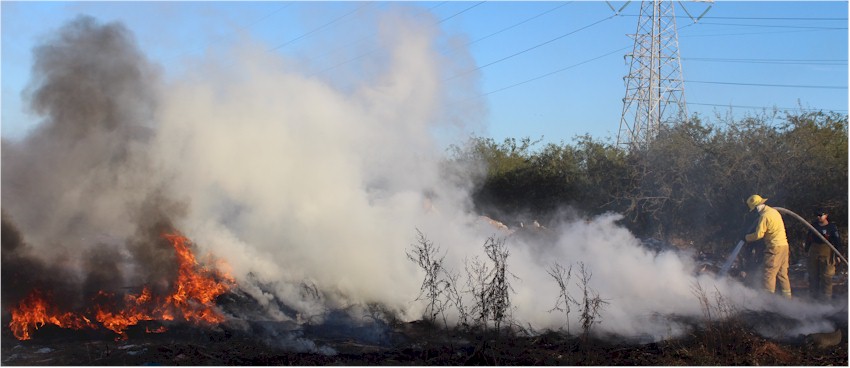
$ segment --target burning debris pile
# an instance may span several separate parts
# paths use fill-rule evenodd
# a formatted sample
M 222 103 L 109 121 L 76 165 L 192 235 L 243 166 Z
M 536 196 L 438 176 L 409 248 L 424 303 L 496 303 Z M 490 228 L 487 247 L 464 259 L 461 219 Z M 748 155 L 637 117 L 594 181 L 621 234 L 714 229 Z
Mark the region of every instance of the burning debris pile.
M 27 90 L 32 110 L 45 119 L 23 141 L 2 141 L 3 168 L 2 295 L 4 324 L 18 341 L 32 339 L 35 331 L 46 326 L 79 330 L 107 329 L 126 339 L 126 329 L 145 321 L 217 325 L 226 319 L 216 305 L 216 298 L 234 287 L 235 279 L 211 261 L 202 263 L 194 256 L 198 249 L 183 235 L 174 231 L 173 221 L 182 217 L 185 207 L 168 194 L 163 181 L 156 178 L 149 150 L 153 126 L 150 119 L 157 106 L 154 89 L 159 72 L 136 48 L 131 34 L 119 23 L 102 25 L 92 18 L 80 16 L 34 50 L 33 78 Z M 148 332 L 163 332 L 168 328 L 160 323 Z
M 2 253 L 2 314 L 4 331 L 20 341 L 38 340 L 38 329 L 107 330 L 125 338 L 140 326 L 153 333 L 175 328 L 179 323 L 213 325 L 231 320 L 236 327 L 251 331 L 253 321 L 270 321 L 274 331 L 256 327 L 257 336 L 291 335 L 292 325 L 334 323 L 340 310 L 358 314 L 367 303 L 386 305 L 396 313 L 412 299 L 402 288 L 415 279 L 400 259 L 397 263 L 384 252 L 405 241 L 406 229 L 388 230 L 376 226 L 419 204 L 411 194 L 421 192 L 417 179 L 397 178 L 393 170 L 420 162 L 422 149 L 430 146 L 431 139 L 410 140 L 426 131 L 433 120 L 433 90 L 420 80 L 433 79 L 438 67 L 418 63 L 432 57 L 428 34 L 414 29 L 407 32 L 385 31 L 389 48 L 410 47 L 394 56 L 390 88 L 353 97 L 280 67 L 278 58 L 242 50 L 233 51 L 241 64 L 233 69 L 210 72 L 217 62 L 202 62 L 199 81 L 188 75 L 164 82 L 161 70 L 140 51 L 131 32 L 120 23 L 104 23 L 82 15 L 47 36 L 33 51 L 32 78 L 23 94 L 40 122 L 21 140 L 2 139 L 3 248 Z M 209 253 L 228 261 L 227 273 L 218 264 L 197 261 L 195 252 Z M 239 69 L 258 72 L 239 83 L 210 75 L 245 76 Z M 382 125 L 401 120 L 411 126 L 387 130 Z M 343 326 L 360 326 L 361 316 L 346 319 Z M 434 176 L 435 165 L 429 162 L 422 175 Z M 408 62 L 427 70 L 410 72 Z M 412 21 L 406 25 L 414 28 L 428 22 Z M 395 101 L 397 95 L 413 97 L 408 101 Z
M 200 268 L 190 248 L 188 239 L 178 234 L 164 234 L 163 237 L 173 244 L 178 263 L 178 278 L 173 284 L 171 293 L 165 296 L 153 295 L 150 287 L 145 285 L 139 294 L 128 294 L 123 297 L 123 302 L 117 302 L 115 292 L 101 290 L 92 298 L 94 305 L 87 308 L 87 313 L 77 313 L 58 310 L 57 306 L 39 289 L 34 290 L 11 311 L 11 321 L 9 325 L 15 337 L 20 340 L 30 339 L 34 330 L 48 324 L 71 329 L 98 328 L 94 321 L 126 339 L 125 329 L 129 326 L 135 325 L 142 321 L 172 321 L 176 319 L 196 323 L 217 324 L 224 321 L 224 316 L 215 309 L 215 298 L 229 290 L 233 281 L 231 277 L 214 269 Z M 166 331 L 165 326 L 148 332 L 160 333 Z

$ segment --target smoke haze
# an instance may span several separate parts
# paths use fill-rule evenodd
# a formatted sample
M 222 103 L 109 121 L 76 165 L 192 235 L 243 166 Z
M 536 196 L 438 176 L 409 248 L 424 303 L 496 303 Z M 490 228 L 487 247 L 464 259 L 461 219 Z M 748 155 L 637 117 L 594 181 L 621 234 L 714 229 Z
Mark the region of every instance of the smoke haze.
M 464 53 L 448 58 L 437 51 L 437 40 L 443 37 L 432 18 L 397 10 L 375 15 L 382 48 L 370 56 L 368 78 L 345 83 L 345 88 L 305 72 L 302 62 L 268 52 L 269 46 L 244 38 L 236 47 L 187 62 L 186 73 L 167 80 L 136 46 L 131 32 L 121 25 L 82 16 L 70 22 L 35 50 L 34 78 L 27 92 L 33 110 L 45 118 L 36 130 L 20 142 L 2 141 L 3 252 L 3 299 L 5 309 L 21 295 L 19 273 L 22 268 L 62 270 L 73 274 L 53 284 L 81 295 L 92 290 L 150 283 L 164 288 L 175 272 L 172 251 L 158 234 L 174 228 L 186 234 L 202 251 L 225 260 L 241 291 L 262 307 L 264 318 L 299 323 L 320 321 L 336 310 L 355 310 L 376 302 L 406 320 L 419 319 L 425 305 L 415 301 L 424 274 L 405 256 L 419 229 L 446 253 L 446 267 L 462 273 L 466 260 L 483 256 L 482 246 L 487 236 L 506 236 L 470 211 L 469 182 L 448 173 L 434 132 L 477 125 L 487 111 L 466 98 L 477 93 L 474 75 L 449 84 L 446 78 L 470 67 L 470 57 Z M 553 226 L 553 242 L 538 242 L 516 237 L 508 238 L 509 269 L 514 275 L 513 318 L 538 328 L 559 328 L 565 324 L 563 315 L 549 312 L 559 293 L 547 270 L 555 261 L 565 266 L 583 262 L 593 275 L 589 285 L 609 303 L 602 312 L 601 331 L 656 340 L 683 332 L 664 315 L 703 316 L 693 285 L 718 292 L 740 308 L 768 311 L 793 318 L 806 315 L 791 333 L 826 331 L 824 319 L 839 307 L 779 302 L 729 279 L 693 276 L 695 265 L 690 258 L 671 252 L 656 254 L 641 247 L 637 239 L 617 223 L 619 215 L 609 214 L 589 219 L 575 218 Z M 576 314 L 569 323 L 578 327 Z

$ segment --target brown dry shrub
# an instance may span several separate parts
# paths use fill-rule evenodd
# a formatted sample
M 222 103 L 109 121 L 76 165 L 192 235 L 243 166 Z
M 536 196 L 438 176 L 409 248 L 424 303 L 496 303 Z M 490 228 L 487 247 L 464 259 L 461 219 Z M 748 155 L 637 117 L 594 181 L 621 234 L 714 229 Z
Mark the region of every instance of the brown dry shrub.
M 762 364 L 779 365 L 786 365 L 791 363 L 793 358 L 792 354 L 785 350 L 783 348 L 772 342 L 764 341 L 763 342 L 757 343 L 752 353 L 754 361 Z

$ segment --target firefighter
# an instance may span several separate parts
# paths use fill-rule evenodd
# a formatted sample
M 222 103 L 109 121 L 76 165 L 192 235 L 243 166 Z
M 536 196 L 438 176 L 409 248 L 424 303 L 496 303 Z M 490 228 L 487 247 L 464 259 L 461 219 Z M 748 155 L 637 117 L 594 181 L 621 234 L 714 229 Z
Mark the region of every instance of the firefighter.
M 831 300 L 833 287 L 832 279 L 835 274 L 837 261 L 837 256 L 828 245 L 821 240 L 818 236 L 810 231 L 805 242 L 805 249 L 808 254 L 807 268 L 809 281 L 809 291 L 812 298 L 826 300 Z M 817 210 L 815 214 L 816 218 L 810 223 L 821 235 L 834 245 L 840 241 L 840 237 L 836 225 L 828 221 L 828 213 L 823 210 Z
M 764 259 L 763 288 L 771 293 L 775 293 L 777 279 L 779 284 L 782 295 L 788 299 L 792 297 L 788 273 L 789 267 L 789 246 L 783 221 L 779 212 L 775 209 L 766 205 L 767 199 L 755 194 L 746 199 L 746 203 L 750 211 L 756 210 L 760 216 L 756 226 L 755 231 L 745 236 L 745 241 L 752 242 L 763 239 L 765 244 Z

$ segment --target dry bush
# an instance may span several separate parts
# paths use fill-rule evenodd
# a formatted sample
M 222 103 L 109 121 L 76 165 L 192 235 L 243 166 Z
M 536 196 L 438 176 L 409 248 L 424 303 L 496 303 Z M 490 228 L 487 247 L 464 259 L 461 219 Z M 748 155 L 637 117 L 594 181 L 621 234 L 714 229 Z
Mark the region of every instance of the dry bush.
M 554 307 L 548 311 L 550 312 L 557 311 L 565 313 L 566 325 L 566 332 L 569 336 L 570 332 L 569 315 L 571 311 L 571 303 L 578 304 L 568 293 L 568 287 L 571 276 L 572 266 L 565 268 L 558 263 L 554 263 L 546 272 L 557 282 L 559 289 L 559 294 Z
M 480 326 L 486 332 L 491 321 L 496 332 L 500 332 L 503 322 L 511 323 L 510 317 L 512 309 L 510 295 L 513 291 L 510 282 L 510 278 L 517 278 L 508 271 L 507 264 L 509 253 L 504 239 L 497 239 L 491 236 L 485 241 L 484 248 L 489 262 L 484 261 L 477 257 L 465 261 L 467 276 L 467 291 L 473 298 L 473 303 L 469 312 L 476 326 Z
M 417 243 L 412 245 L 412 249 L 407 252 L 407 257 L 425 271 L 425 276 L 420 288 L 420 293 L 416 300 L 425 300 L 427 303 L 425 311 L 425 317 L 430 322 L 435 322 L 438 315 L 443 315 L 444 322 L 447 322 L 445 316 L 445 310 L 446 302 L 441 298 L 449 283 L 449 282 L 441 277 L 443 273 L 443 262 L 445 255 L 439 256 L 440 249 L 427 239 L 421 231 L 417 229 Z
M 517 278 L 507 270 L 507 262 L 509 255 L 504 239 L 488 238 L 484 244 L 484 250 L 489 262 L 476 257 L 464 262 L 467 275 L 465 291 L 458 288 L 460 275 L 447 269 L 443 265 L 445 255 L 440 256 L 440 248 L 434 245 L 422 232 L 417 229 L 417 240 L 407 252 L 408 259 L 417 264 L 425 273 L 417 300 L 427 302 L 424 317 L 430 322 L 435 322 L 438 316 L 442 317 L 445 327 L 449 327 L 447 308 L 454 306 L 458 315 L 458 326 L 465 328 L 471 323 L 480 327 L 486 332 L 491 322 L 497 332 L 501 330 L 504 322 L 510 323 L 511 307 L 510 295 L 513 291 L 510 282 L 510 277 Z M 474 302 L 468 309 L 464 302 L 463 294 L 470 294 Z
M 446 269 L 443 269 L 447 278 L 445 286 L 445 294 L 447 302 L 454 306 L 458 314 L 457 319 L 458 317 L 457 325 L 462 328 L 465 329 L 469 327 L 469 313 L 463 301 L 463 293 L 458 287 L 459 283 L 458 282 L 460 275 Z
M 473 302 L 469 313 L 473 319 L 474 325 L 481 328 L 482 338 L 470 358 L 474 361 L 482 362 L 488 365 L 499 365 L 500 359 L 500 352 L 505 346 L 499 338 L 503 323 L 514 325 L 511 315 L 512 310 L 510 294 L 514 292 L 510 284 L 510 278 L 517 278 L 508 271 L 507 262 L 509 255 L 504 239 L 497 239 L 491 236 L 485 241 L 484 250 L 490 262 L 484 261 L 477 257 L 465 262 L 467 274 L 467 292 L 473 296 Z M 495 335 L 494 345 L 489 343 L 489 323 L 492 322 Z
M 466 282 L 467 288 L 465 292 L 470 294 L 473 298 L 473 301 L 469 311 L 472 321 L 475 326 L 482 326 L 486 329 L 489 311 L 488 307 L 489 305 L 486 292 L 487 286 L 487 275 L 491 272 L 488 264 L 482 261 L 478 257 L 474 257 L 465 261 L 465 267 L 467 275 Z
M 486 308 L 497 332 L 499 331 L 503 322 L 510 322 L 511 302 L 510 295 L 513 291 L 509 281 L 509 276 L 516 278 L 507 270 L 507 261 L 509 254 L 504 239 L 496 239 L 493 237 L 489 237 L 484 245 L 486 255 L 492 263 L 492 271 L 488 278 L 485 290 L 487 297 L 488 304 Z
M 582 330 L 582 339 L 586 342 L 593 325 L 601 322 L 601 312 L 608 303 L 608 302 L 601 298 L 597 292 L 589 286 L 592 275 L 589 269 L 583 262 L 579 262 L 579 279 L 576 284 L 579 288 L 582 294 L 582 299 L 578 300 L 571 296 L 568 291 L 570 279 L 572 275 L 572 265 L 566 268 L 558 263 L 554 263 L 546 272 L 557 282 L 559 289 L 559 294 L 556 300 L 555 305 L 549 312 L 559 311 L 565 314 L 567 330 L 567 335 L 570 335 L 570 326 L 569 316 L 573 306 L 577 306 Z
M 603 300 L 596 291 L 589 286 L 590 281 L 592 274 L 583 262 L 579 262 L 580 270 L 580 274 L 579 285 L 583 294 L 583 298 L 579 306 L 579 319 L 581 323 L 583 339 L 586 341 L 589 335 L 590 330 L 595 323 L 601 323 L 601 311 L 608 302 Z

